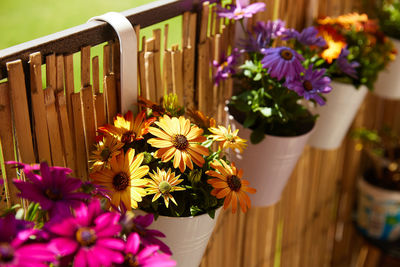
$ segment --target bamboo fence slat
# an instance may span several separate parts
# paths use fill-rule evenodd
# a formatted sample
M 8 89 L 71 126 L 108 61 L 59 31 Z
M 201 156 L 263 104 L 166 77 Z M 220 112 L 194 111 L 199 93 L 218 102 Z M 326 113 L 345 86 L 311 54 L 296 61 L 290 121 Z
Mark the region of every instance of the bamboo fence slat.
M 9 88 L 9 84 L 5 82 L 6 83 L 0 83 L 0 135 L 1 151 L 5 162 L 10 161 L 15 161 L 15 149 L 13 141 L 13 131 L 11 109 L 11 100 Z M 15 169 L 10 165 L 5 164 L 5 170 L 2 170 L 2 176 L 4 183 L 4 187 L 6 195 L 7 204 L 10 206 L 18 202 L 17 195 L 17 188 L 13 185 L 12 180 L 17 177 Z
M 57 81 L 57 69 L 56 56 L 55 54 L 51 54 L 51 55 L 46 56 L 46 87 L 51 87 L 55 90 L 56 89 Z
M 115 115 L 116 117 L 117 111 L 117 97 L 116 88 L 115 75 L 111 74 L 104 77 L 105 81 L 106 101 L 107 119 L 108 123 L 113 123 L 113 119 Z
M 96 132 L 97 128 L 96 119 L 96 114 L 94 106 L 94 101 L 92 87 L 89 85 L 81 90 L 83 114 L 84 116 L 84 124 L 86 139 L 86 146 L 87 156 L 89 156 L 90 151 L 91 151 L 96 140 Z
M 38 156 L 39 160 L 44 160 L 51 163 L 51 156 L 49 138 L 47 127 L 46 110 L 44 101 L 44 97 L 42 81 L 42 70 L 41 72 L 42 59 L 40 53 L 35 53 L 30 56 L 30 70 L 31 98 L 33 113 L 33 118 L 36 141 Z
M 64 59 L 63 55 L 57 55 L 56 58 L 56 88 L 55 86 L 56 92 L 60 91 L 64 92 Z

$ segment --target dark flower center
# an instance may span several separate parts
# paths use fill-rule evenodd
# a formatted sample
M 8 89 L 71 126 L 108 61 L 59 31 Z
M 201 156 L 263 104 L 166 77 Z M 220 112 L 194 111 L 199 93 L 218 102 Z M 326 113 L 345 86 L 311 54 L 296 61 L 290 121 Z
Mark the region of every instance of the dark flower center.
M 14 251 L 12 247 L 7 243 L 0 243 L 0 263 L 11 263 L 14 258 Z
M 113 179 L 112 183 L 115 189 L 119 191 L 125 190 L 128 186 L 129 184 L 129 178 L 127 174 L 123 172 L 121 172 L 117 174 L 113 177 Z
M 226 136 L 225 134 L 225 138 L 230 142 L 233 143 L 235 143 L 235 139 L 233 135 L 229 134 L 228 134 Z
M 232 176 L 227 177 L 227 183 L 229 187 L 232 191 L 238 192 L 242 186 L 241 181 L 236 175 L 232 175 Z
M 76 239 L 81 246 L 83 246 L 88 247 L 93 245 L 96 243 L 97 237 L 94 229 L 93 229 L 86 227 L 81 227 L 83 228 L 79 228 L 76 233 Z
M 306 91 L 311 91 L 313 88 L 312 83 L 310 81 L 306 80 L 303 82 L 303 86 Z
M 165 113 L 165 109 L 162 107 L 158 105 L 153 105 L 152 104 L 151 109 L 153 112 L 153 113 L 157 113 L 161 114 Z
M 189 143 L 187 139 L 184 135 L 178 134 L 173 137 L 173 141 L 172 142 L 175 147 L 176 148 L 180 150 L 185 150 L 189 145 Z
M 292 59 L 293 58 L 293 54 L 290 50 L 284 49 L 280 51 L 280 55 L 283 59 L 288 61 Z
M 56 201 L 61 200 L 63 199 L 63 195 L 61 193 L 58 189 L 52 189 L 48 188 L 50 189 L 46 189 L 45 194 L 50 200 Z
M 139 225 L 138 225 L 134 223 L 133 222 L 132 230 L 131 228 L 132 232 L 134 232 L 138 233 L 141 237 L 145 237 L 147 232 L 146 231 L 144 228 Z
M 101 156 L 103 161 L 107 161 L 109 158 L 111 154 L 111 152 L 109 148 L 107 147 L 105 147 L 101 152 L 100 156 Z
M 125 256 L 125 263 L 127 266 L 134 267 L 140 267 L 140 266 L 135 256 L 131 253 L 127 253 Z
M 129 132 L 126 132 L 122 135 L 121 140 L 122 143 L 129 143 L 133 142 L 136 138 L 136 134 L 132 131 L 127 131 Z

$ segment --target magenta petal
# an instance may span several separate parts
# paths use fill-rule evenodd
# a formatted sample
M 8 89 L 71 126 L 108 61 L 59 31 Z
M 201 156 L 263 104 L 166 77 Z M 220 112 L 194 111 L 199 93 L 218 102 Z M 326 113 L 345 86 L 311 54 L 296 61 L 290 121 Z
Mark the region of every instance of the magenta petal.
M 75 240 L 66 238 L 59 237 L 61 238 L 55 238 L 51 240 L 50 247 L 56 251 L 59 254 L 63 256 L 69 255 L 75 252 L 79 245 L 78 244 Z
M 117 250 L 123 250 L 125 246 L 125 244 L 122 240 L 114 238 L 101 238 L 96 242 L 96 246 L 97 245 L 107 248 Z
M 77 228 L 77 226 L 74 218 L 70 217 L 71 218 L 67 218 L 62 221 L 58 223 L 55 223 L 53 224 L 49 227 L 51 232 L 55 234 L 68 237 L 72 237 L 74 234 Z
M 138 252 L 140 243 L 140 239 L 139 234 L 134 232 L 135 233 L 132 233 L 128 236 L 125 249 L 125 253 L 130 253 L 135 254 Z
M 108 225 L 107 228 L 103 227 L 99 227 L 100 229 L 99 231 L 97 226 L 94 228 L 97 233 L 97 236 L 100 237 L 110 237 L 119 234 L 122 228 L 121 225 L 120 225 L 114 224 L 116 225 Z M 105 229 L 102 229 L 103 228 Z
M 74 265 L 72 266 L 76 267 L 74 266 L 84 267 L 88 266 L 87 261 L 86 251 L 84 249 L 80 249 L 76 255 L 74 261 Z
M 151 245 L 153 246 L 148 246 L 146 247 L 137 254 L 137 258 L 139 259 L 144 258 L 146 258 L 158 251 L 159 247 L 156 245 Z
M 29 244 L 31 245 L 26 245 L 18 248 L 16 251 L 21 259 L 23 258 L 27 260 L 31 260 L 48 261 L 53 261 L 55 258 L 55 254 L 49 249 L 47 245 L 43 244 Z
M 157 230 L 151 229 L 149 229 L 148 228 L 147 233 L 153 236 L 160 237 L 166 237 L 165 234 L 164 234 L 161 232 Z
M 14 180 L 14 183 L 17 188 L 21 191 L 20 196 L 29 200 L 40 203 L 41 207 L 45 210 L 51 209 L 52 205 L 52 201 L 46 198 L 40 188 L 34 184 L 30 183 L 31 182 L 26 182 L 19 180 Z

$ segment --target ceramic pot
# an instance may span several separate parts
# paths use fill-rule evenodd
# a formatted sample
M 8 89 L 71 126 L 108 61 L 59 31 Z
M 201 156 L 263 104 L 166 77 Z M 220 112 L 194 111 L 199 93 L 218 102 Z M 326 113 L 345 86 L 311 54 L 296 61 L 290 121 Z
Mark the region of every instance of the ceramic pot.
M 388 241 L 392 241 L 400 238 L 400 192 L 398 191 L 386 190 L 371 184 L 361 178 L 358 183 L 359 194 L 358 195 L 357 223 L 360 230 L 366 235 L 372 238 Z
M 250 186 L 258 190 L 255 194 L 249 194 L 252 206 L 264 207 L 274 205 L 280 200 L 282 192 L 286 185 L 298 160 L 301 155 L 310 135 L 312 131 L 299 136 L 289 137 L 285 137 L 266 135 L 264 139 L 260 143 L 253 145 L 250 141 L 251 129 L 243 128 L 241 124 L 236 121 L 230 115 L 230 123 L 233 129 L 239 129 L 239 136 L 248 140 L 248 146 L 242 154 L 238 153 L 232 153 L 232 161 L 240 168 L 244 171 L 244 178 L 250 182 Z
M 390 63 L 387 68 L 379 74 L 377 81 L 375 85 L 374 93 L 379 96 L 383 98 L 390 99 L 400 99 L 400 60 L 398 55 L 395 60 Z M 390 38 L 398 52 L 400 50 L 400 41 L 395 39 Z
M 348 84 L 336 82 L 332 82 L 332 91 L 326 95 L 327 103 L 323 106 L 317 106 L 312 113 L 319 114 L 314 131 L 309 140 L 309 145 L 315 148 L 327 150 L 333 150 L 339 148 L 343 141 L 356 115 L 358 110 L 364 99 L 368 91 L 365 85 L 357 89 L 352 84 Z

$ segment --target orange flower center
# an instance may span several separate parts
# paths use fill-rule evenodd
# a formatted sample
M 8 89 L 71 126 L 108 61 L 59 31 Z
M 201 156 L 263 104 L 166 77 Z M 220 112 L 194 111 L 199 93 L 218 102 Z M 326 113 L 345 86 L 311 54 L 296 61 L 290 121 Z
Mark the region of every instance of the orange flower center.
M 0 263 L 11 263 L 14 258 L 14 251 L 12 247 L 7 243 L 0 243 Z
M 112 183 L 114 187 L 117 191 L 121 191 L 126 189 L 128 187 L 129 183 L 129 178 L 127 174 L 123 172 L 121 172 L 119 173 L 113 177 L 113 179 Z
M 280 55 L 283 59 L 288 61 L 292 59 L 293 58 L 293 54 L 290 50 L 284 49 L 280 51 Z
M 126 132 L 122 135 L 121 140 L 122 143 L 129 143 L 133 142 L 136 138 L 136 134 L 132 131 L 127 131 L 129 132 Z
M 50 200 L 57 201 L 62 199 L 63 197 L 63 195 L 59 192 L 57 191 L 59 190 L 46 189 L 45 194 Z
M 131 253 L 127 253 L 125 256 L 125 261 L 126 265 L 127 265 L 131 267 L 139 267 L 139 263 L 137 261 L 136 257 Z
M 242 185 L 240 180 L 236 175 L 232 175 L 228 177 L 227 178 L 227 183 L 229 187 L 232 191 L 238 192 L 240 189 Z
M 83 227 L 78 229 L 75 235 L 76 235 L 76 239 L 81 246 L 89 247 L 95 244 L 97 239 L 97 237 L 94 229 L 92 229 L 87 227 Z
M 184 135 L 178 134 L 174 136 L 172 142 L 175 148 L 177 148 L 179 150 L 185 150 L 189 145 L 189 143 L 187 139 Z
M 107 161 L 109 158 L 111 154 L 111 153 L 110 149 L 107 147 L 106 147 L 101 151 L 100 155 L 103 161 Z
M 311 91 L 313 88 L 312 83 L 309 81 L 307 80 L 303 82 L 303 86 L 306 91 Z

